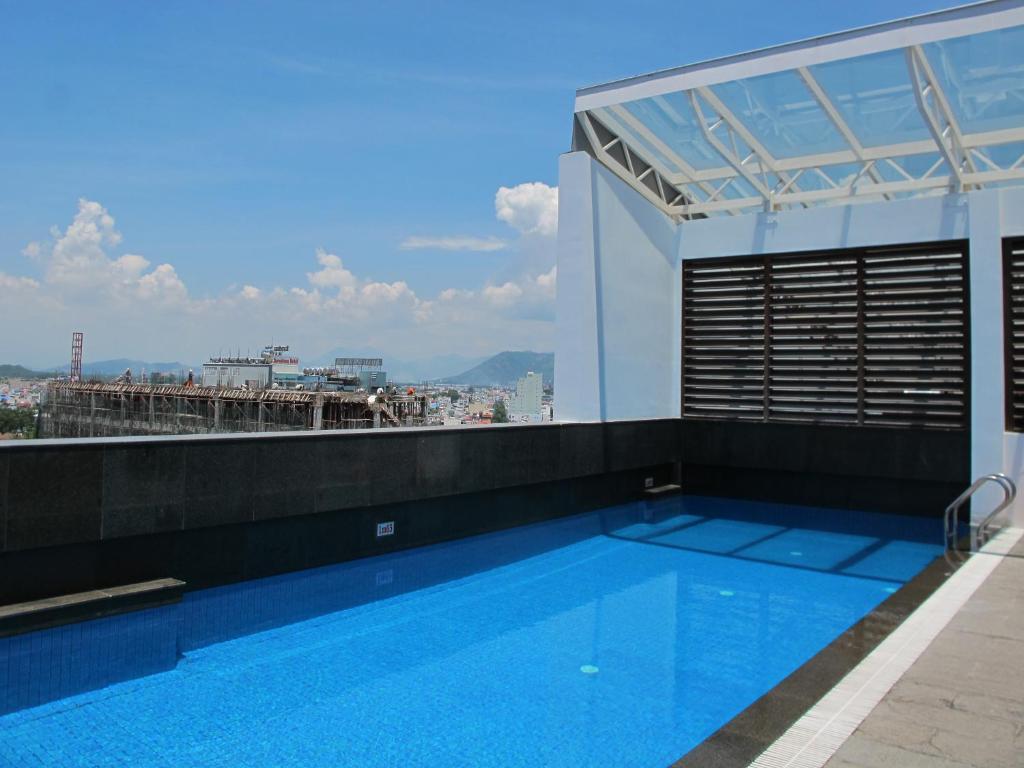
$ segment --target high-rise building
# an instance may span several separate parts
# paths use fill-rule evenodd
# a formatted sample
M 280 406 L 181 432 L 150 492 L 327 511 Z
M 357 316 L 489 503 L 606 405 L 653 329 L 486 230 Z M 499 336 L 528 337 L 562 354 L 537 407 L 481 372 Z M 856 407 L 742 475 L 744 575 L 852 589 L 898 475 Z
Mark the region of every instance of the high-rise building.
M 543 387 L 543 375 L 530 371 L 523 377 L 518 379 L 516 393 L 511 399 L 509 406 L 509 413 L 514 416 L 540 416 L 541 410 Z

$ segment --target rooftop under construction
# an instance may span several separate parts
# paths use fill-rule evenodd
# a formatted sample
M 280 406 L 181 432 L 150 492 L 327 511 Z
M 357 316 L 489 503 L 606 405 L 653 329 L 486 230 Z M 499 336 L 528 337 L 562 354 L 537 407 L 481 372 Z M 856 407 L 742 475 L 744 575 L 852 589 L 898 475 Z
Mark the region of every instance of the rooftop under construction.
M 39 436 L 49 438 L 121 436 L 354 429 L 423 425 L 426 411 L 426 398 L 418 394 L 388 395 L 333 391 L 306 391 L 231 389 L 174 385 L 128 384 L 96 384 L 56 381 L 49 384 L 40 412 Z

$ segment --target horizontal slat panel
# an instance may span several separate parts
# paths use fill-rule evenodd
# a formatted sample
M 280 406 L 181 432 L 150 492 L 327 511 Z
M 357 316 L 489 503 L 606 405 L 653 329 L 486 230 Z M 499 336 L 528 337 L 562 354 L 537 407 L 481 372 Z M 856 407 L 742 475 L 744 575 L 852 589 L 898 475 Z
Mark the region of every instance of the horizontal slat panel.
M 1006 405 L 1006 426 L 1010 431 L 1024 432 L 1024 241 L 1018 240 L 1007 244 L 1004 260 L 1004 308 L 1006 320 L 1005 327 Z
M 957 250 L 909 248 L 890 251 L 685 262 L 683 272 L 683 413 L 687 416 L 965 429 L 967 421 L 966 303 L 966 256 Z M 1024 340 L 1024 289 L 1017 308 L 1015 330 Z M 1024 261 L 1012 265 L 1019 287 L 1024 288 Z M 1024 393 L 1024 347 L 1015 373 Z

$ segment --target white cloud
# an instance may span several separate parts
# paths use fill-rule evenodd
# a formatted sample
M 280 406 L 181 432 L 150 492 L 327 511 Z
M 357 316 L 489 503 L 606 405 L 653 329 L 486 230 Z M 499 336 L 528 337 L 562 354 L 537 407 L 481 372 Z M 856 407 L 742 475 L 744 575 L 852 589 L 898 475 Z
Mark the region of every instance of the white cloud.
M 114 220 L 100 203 L 81 198 L 78 202 L 78 211 L 69 227 L 63 232 L 56 228 L 50 229 L 54 240 L 47 259 L 47 282 L 60 283 L 74 287 L 89 288 L 109 283 L 112 276 L 112 263 L 106 254 L 104 246 L 115 246 L 121 242 L 121 235 L 115 228 Z
M 495 197 L 495 207 L 497 218 L 524 234 L 533 234 L 551 237 L 557 233 L 558 211 L 558 189 L 541 182 L 530 182 L 511 187 L 499 187 Z
M 30 278 L 14 276 L 0 272 L 0 289 L 7 291 L 26 291 L 39 289 L 40 284 L 35 280 Z
M 489 252 L 499 251 L 508 248 L 508 242 L 494 237 L 483 238 L 468 236 L 431 237 L 421 236 L 411 236 L 404 239 L 399 245 L 400 250 L 413 250 L 426 249 L 450 251 Z
M 322 248 L 310 255 L 311 270 L 296 269 L 296 280 L 276 285 L 254 285 L 241 274 L 219 294 L 194 298 L 173 263 L 161 263 L 134 252 L 118 252 L 122 239 L 113 218 L 99 202 L 82 199 L 70 224 L 25 250 L 38 274 L 21 278 L 0 272 L 0 325 L 31 328 L 33 332 L 12 339 L 5 352 L 24 364 L 51 365 L 65 357 L 68 332 L 79 327 L 87 331 L 87 355 L 93 359 L 134 355 L 174 358 L 193 364 L 223 346 L 266 343 L 271 338 L 289 343 L 306 358 L 343 344 L 383 350 L 397 357 L 421 357 L 440 353 L 489 354 L 508 344 L 510 348 L 551 348 L 554 277 L 554 241 L 547 237 L 528 237 L 510 242 L 483 239 L 482 243 L 503 242 L 509 252 L 498 273 L 482 286 L 452 286 L 420 296 L 407 281 L 374 281 L 351 271 L 338 254 Z M 511 210 L 523 211 L 515 194 L 507 201 Z M 512 218 L 528 230 L 532 226 L 518 213 Z
M 142 256 L 134 254 L 126 254 L 113 261 L 111 265 L 115 271 L 121 274 L 127 279 L 132 279 L 136 278 L 149 266 L 150 262 Z
M 319 272 L 307 273 L 308 280 L 315 286 L 323 288 L 336 288 L 340 291 L 345 290 L 354 290 L 358 282 L 354 274 L 343 266 L 341 258 L 320 248 L 316 251 L 316 257 L 322 268 Z
M 543 294 L 552 298 L 555 296 L 557 277 L 557 266 L 553 266 L 549 272 L 537 276 L 535 282 Z
M 488 301 L 498 306 L 509 306 L 517 300 L 523 295 L 523 289 L 515 283 L 510 281 L 498 286 L 491 285 L 484 287 L 483 294 Z
M 166 263 L 158 266 L 151 272 L 139 277 L 137 293 L 140 299 L 147 300 L 157 300 L 167 303 L 177 302 L 182 303 L 187 299 L 187 291 L 184 284 L 178 276 L 174 267 Z
M 80 198 L 74 218 L 65 230 L 55 227 L 51 228 L 51 243 L 32 241 L 22 252 L 42 265 L 44 282 L 53 299 L 67 293 L 76 296 L 75 302 L 85 302 L 88 295 L 97 300 L 121 306 L 141 299 L 148 302 L 181 302 L 187 299 L 187 291 L 171 264 L 162 264 L 147 274 L 151 262 L 141 255 L 128 253 L 113 259 L 107 252 L 121 243 L 123 235 L 116 229 L 115 220 L 99 202 Z
M 366 284 L 361 290 L 362 297 L 371 304 L 396 302 L 401 299 L 415 299 L 415 295 L 404 281 L 400 281 L 389 284 L 381 282 L 374 282 Z
M 473 297 L 473 292 L 468 290 L 451 288 L 449 288 L 439 292 L 438 299 L 442 301 L 449 302 L 461 299 L 467 299 Z

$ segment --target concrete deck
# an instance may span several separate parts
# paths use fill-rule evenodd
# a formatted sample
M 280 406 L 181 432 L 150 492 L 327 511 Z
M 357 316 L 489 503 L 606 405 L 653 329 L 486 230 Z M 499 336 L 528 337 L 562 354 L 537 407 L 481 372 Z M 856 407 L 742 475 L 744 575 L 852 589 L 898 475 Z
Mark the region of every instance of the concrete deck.
M 1023 538 L 858 728 L 827 763 L 825 768 L 1024 768 L 1024 542 Z

